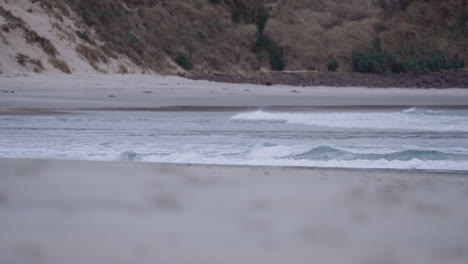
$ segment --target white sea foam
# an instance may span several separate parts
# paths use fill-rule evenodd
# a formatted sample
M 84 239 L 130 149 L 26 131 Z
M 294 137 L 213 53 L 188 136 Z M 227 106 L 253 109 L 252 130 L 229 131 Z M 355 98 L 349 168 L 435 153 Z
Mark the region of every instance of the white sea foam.
M 227 156 L 222 153 L 207 155 L 201 151 L 195 151 L 186 152 L 178 150 L 171 150 L 174 152 L 166 154 L 140 153 L 133 151 L 124 151 L 120 153 L 112 151 L 107 152 L 97 151 L 93 153 L 57 151 L 47 152 L 28 152 L 4 153 L 0 156 L 22 158 L 42 158 L 65 159 L 93 160 L 102 161 L 124 161 L 178 163 L 207 164 L 236 165 L 275 166 L 325 167 L 356 168 L 381 168 L 404 169 L 468 170 L 468 160 L 424 160 L 416 158 L 412 158 L 407 160 L 389 160 L 382 158 L 373 160 L 365 159 L 333 159 L 333 158 L 322 160 L 318 159 L 294 158 L 294 155 L 299 155 L 305 148 L 300 149 L 288 146 L 275 146 L 267 147 L 257 146 L 243 155 Z M 326 150 L 327 147 L 317 147 L 311 150 L 319 150 L 322 148 Z M 375 151 L 371 150 L 366 154 L 370 155 Z M 339 148 L 335 149 L 328 147 L 328 149 L 339 151 Z
M 280 158 L 288 156 L 295 155 L 306 152 L 309 148 L 305 147 L 295 146 L 266 146 L 256 145 L 252 149 L 247 156 L 248 159 L 256 159 L 261 158 L 259 159 L 272 158 Z
M 451 131 L 468 132 L 468 112 L 443 111 L 421 110 L 413 108 L 397 112 L 309 112 L 305 113 L 289 112 L 268 112 L 260 110 L 251 112 L 239 113 L 230 118 L 234 120 L 257 121 L 280 121 L 292 124 L 296 124 L 309 125 L 321 127 L 382 129 L 391 130 L 407 130 L 430 131 Z
M 410 108 L 403 110 L 403 113 L 413 113 L 418 111 L 418 108 L 414 107 Z
M 170 113 L 149 113 L 142 115 L 135 113 L 133 118 L 121 117 L 112 113 L 95 115 L 46 117 L 38 116 L 13 116 L 0 117 L 0 157 L 13 158 L 34 158 L 137 162 L 153 162 L 277 166 L 424 169 L 468 170 L 468 133 L 448 133 L 444 131 L 468 131 L 468 111 L 428 110 L 413 108 L 397 112 L 276 112 L 261 111 L 242 113 L 233 116 L 229 113 Z M 324 129 L 323 127 L 344 128 L 340 129 Z M 199 120 L 211 120 L 207 124 Z

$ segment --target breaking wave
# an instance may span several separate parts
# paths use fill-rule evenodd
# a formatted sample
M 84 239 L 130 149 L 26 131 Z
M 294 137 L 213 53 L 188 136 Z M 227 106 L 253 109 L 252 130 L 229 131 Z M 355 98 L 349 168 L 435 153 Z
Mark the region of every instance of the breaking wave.
M 201 164 L 279 166 L 419 169 L 456 170 L 468 170 L 468 110 L 410 108 L 402 111 L 355 111 L 274 112 L 258 111 L 232 114 L 232 112 L 130 113 L 135 116 L 125 117 L 118 113 L 108 113 L 61 116 L 8 116 L 0 117 L 0 157 L 11 158 L 36 158 L 138 162 L 188 163 Z
M 261 110 L 250 112 L 240 113 L 231 117 L 232 120 L 240 120 L 254 122 L 268 121 L 283 122 L 291 124 L 309 125 L 321 127 L 369 129 L 404 130 L 433 131 L 468 132 L 468 111 L 444 110 L 431 110 L 425 109 L 412 108 L 401 111 L 393 112 L 309 112 L 305 113 L 295 112 L 268 112 Z
M 271 146 L 267 144 L 259 144 L 254 146 L 248 151 L 233 153 L 227 153 L 223 152 L 208 154 L 196 151 L 184 152 L 162 153 L 138 153 L 131 151 L 127 151 L 123 152 L 118 155 L 110 155 L 103 157 L 103 155 L 88 155 L 87 159 L 111 160 L 126 161 L 149 162 L 178 163 L 207 164 L 240 165 L 279 166 L 325 167 L 360 168 L 379 168 L 410 169 L 467 170 L 468 166 L 468 154 L 455 151 L 443 151 L 410 149 L 398 151 L 370 149 L 366 151 L 362 149 L 355 151 L 345 148 L 329 146 L 319 146 L 311 148 L 306 148 L 302 146 Z

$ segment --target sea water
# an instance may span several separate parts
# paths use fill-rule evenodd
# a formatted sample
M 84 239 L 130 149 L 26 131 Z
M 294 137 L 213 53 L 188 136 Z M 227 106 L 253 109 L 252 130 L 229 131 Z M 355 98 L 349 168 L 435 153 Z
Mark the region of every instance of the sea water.
M 155 111 L 151 112 L 127 111 L 77 111 L 59 115 L 23 116 L 0 116 L 0 158 L 35 158 L 150 162 L 282 166 L 423 169 L 454 170 L 468 170 L 468 109 L 435 109 L 419 108 L 397 109 L 349 109 L 308 109 L 300 111 L 270 110 L 242 111 Z

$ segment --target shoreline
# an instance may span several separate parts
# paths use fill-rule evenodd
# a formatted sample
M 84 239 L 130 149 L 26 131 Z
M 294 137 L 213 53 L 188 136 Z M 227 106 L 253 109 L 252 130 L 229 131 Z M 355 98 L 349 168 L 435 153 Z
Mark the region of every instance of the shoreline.
M 0 163 L 7 163 L 10 161 L 14 163 L 28 162 L 39 163 L 59 163 L 63 162 L 64 164 L 71 163 L 81 163 L 81 165 L 98 163 L 107 164 L 134 164 L 138 166 L 170 167 L 177 168 L 184 168 L 205 169 L 209 168 L 224 169 L 224 168 L 246 170 L 250 169 L 257 170 L 294 170 L 306 172 L 307 171 L 322 171 L 328 173 L 335 172 L 344 173 L 349 172 L 352 174 L 356 174 L 360 173 L 364 174 L 383 173 L 388 173 L 394 175 L 412 174 L 414 176 L 429 176 L 431 175 L 444 177 L 448 176 L 452 176 L 456 178 L 464 179 L 468 180 L 468 170 L 456 170 L 434 169 L 417 169 L 395 168 L 366 168 L 344 167 L 320 167 L 298 166 L 253 165 L 227 164 L 188 163 L 139 161 L 126 161 L 104 160 L 92 160 L 70 159 L 38 158 L 8 158 L 0 157 Z
M 349 112 L 372 111 L 377 112 L 402 111 L 413 108 L 431 110 L 468 110 L 468 105 L 423 105 L 419 106 L 407 105 L 394 105 L 390 106 L 372 105 L 348 106 L 267 106 L 263 107 L 249 106 L 201 106 L 196 105 L 192 106 L 167 106 L 151 108 L 145 107 L 120 107 L 98 108 L 78 108 L 74 109 L 62 108 L 64 109 L 56 108 L 0 108 L 0 115 L 9 115 L 13 116 L 18 115 L 71 115 L 80 114 L 83 112 L 230 112 L 234 113 L 239 112 L 255 111 L 288 112 L 308 112 L 312 111 L 317 112 L 340 112 L 344 111 Z
M 301 87 L 282 85 L 267 86 L 263 85 L 220 83 L 208 81 L 197 81 L 174 76 L 142 75 L 48 75 L 33 74 L 25 76 L 14 76 L 0 75 L 0 110 L 5 112 L 9 109 L 36 109 L 42 111 L 104 109 L 162 109 L 178 111 L 192 108 L 205 109 L 279 108 L 340 107 L 399 107 L 403 106 L 416 107 L 430 106 L 435 107 L 468 107 L 468 89 L 421 89 L 389 88 L 381 89 L 358 87 L 337 88 L 321 86 Z

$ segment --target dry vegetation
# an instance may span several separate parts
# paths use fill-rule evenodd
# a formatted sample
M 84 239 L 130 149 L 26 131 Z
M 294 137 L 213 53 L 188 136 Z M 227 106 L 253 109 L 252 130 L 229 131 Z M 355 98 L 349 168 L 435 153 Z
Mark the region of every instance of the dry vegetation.
M 331 61 L 339 64 L 338 71 L 353 71 L 353 53 L 370 49 L 377 40 L 382 48 L 399 58 L 429 57 L 437 53 L 446 58 L 458 56 L 468 62 L 468 7 L 465 0 L 247 0 L 179 0 L 175 1 L 157 0 L 34 0 L 57 16 L 69 16 L 73 11 L 85 25 L 94 29 L 105 42 L 105 46 L 96 49 L 96 41 L 88 31 L 75 32 L 88 45 L 79 45 L 77 50 L 96 70 L 98 63 L 106 61 L 106 57 L 125 53 L 136 65 L 162 72 L 174 70 L 175 61 L 182 56 L 192 67 L 182 67 L 195 72 L 213 72 L 236 73 L 257 71 L 262 67 L 269 69 L 273 59 L 280 59 L 288 70 L 313 70 L 326 71 Z M 39 43 L 52 58 L 54 52 L 45 41 L 30 33 L 29 40 Z M 260 26 L 264 10 L 269 11 L 265 26 Z M 257 48 L 261 40 L 265 40 L 269 47 Z
M 44 68 L 41 61 L 39 59 L 35 58 L 30 58 L 30 57 L 26 55 L 21 53 L 17 53 L 15 57 L 16 57 L 18 63 L 22 66 L 26 68 L 31 67 L 32 65 L 32 70 L 36 73 L 41 73 L 44 69 Z
M 280 41 L 284 46 L 287 63 L 290 69 L 318 69 L 325 72 L 327 62 L 335 60 L 340 64 L 340 70 L 352 70 L 352 56 L 354 52 L 369 49 L 376 40 L 381 43 L 381 47 L 401 57 L 416 56 L 430 56 L 435 52 L 440 52 L 449 57 L 458 55 L 468 60 L 468 41 L 466 33 L 467 8 L 464 0 L 455 0 L 440 1 L 432 0 L 332 0 L 309 1 L 305 0 L 295 0 L 293 1 L 280 1 L 275 10 L 275 15 L 268 25 L 267 32 Z
M 71 74 L 71 72 L 70 68 L 69 68 L 67 63 L 63 60 L 58 59 L 51 57 L 50 59 L 49 57 L 49 62 L 56 68 L 63 72 L 63 73 L 70 74 Z
M 24 34 L 25 38 L 28 43 L 38 44 L 42 48 L 45 53 L 52 57 L 56 57 L 57 53 L 56 49 L 51 42 L 47 39 L 38 35 L 35 31 L 25 28 L 24 29 Z

